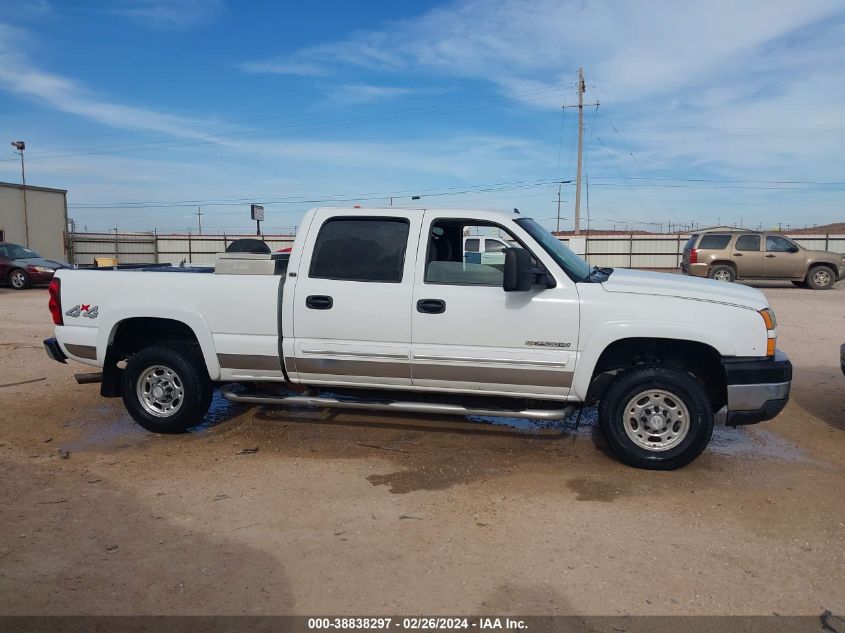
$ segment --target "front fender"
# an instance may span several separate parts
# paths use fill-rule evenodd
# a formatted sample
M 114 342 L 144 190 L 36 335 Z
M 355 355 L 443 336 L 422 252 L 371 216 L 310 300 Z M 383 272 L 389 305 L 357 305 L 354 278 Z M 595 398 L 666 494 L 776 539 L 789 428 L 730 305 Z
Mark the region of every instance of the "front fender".
M 689 323 L 676 323 L 664 321 L 637 320 L 636 322 L 612 321 L 597 325 L 582 343 L 582 350 L 579 355 L 572 387 L 572 394 L 583 400 L 586 396 L 597 363 L 601 355 L 608 346 L 617 341 L 633 338 L 674 339 L 702 343 L 714 348 L 723 356 L 736 356 L 736 349 L 732 340 L 726 336 L 724 330 L 715 327 L 696 324 L 693 330 Z
M 209 327 L 204 317 L 198 312 L 187 310 L 170 308 L 162 310 L 134 307 L 121 307 L 101 314 L 102 321 L 98 326 L 97 353 L 97 359 L 105 359 L 107 348 L 112 343 L 119 324 L 126 319 L 135 318 L 157 318 L 174 320 L 183 323 L 191 329 L 199 343 L 209 376 L 213 380 L 220 380 L 220 367 L 215 350 L 213 338 Z

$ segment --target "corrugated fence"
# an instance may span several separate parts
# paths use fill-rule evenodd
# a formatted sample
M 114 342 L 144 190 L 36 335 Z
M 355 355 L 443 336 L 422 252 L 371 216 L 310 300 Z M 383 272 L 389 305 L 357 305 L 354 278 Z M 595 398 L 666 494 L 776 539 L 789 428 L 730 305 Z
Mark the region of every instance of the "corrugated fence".
M 161 263 L 207 265 L 214 265 L 217 253 L 225 252 L 227 246 L 234 240 L 242 238 L 255 238 L 255 235 L 200 235 L 178 234 L 126 233 L 113 234 L 97 233 L 76 233 L 71 235 L 72 245 L 71 262 L 83 265 L 93 265 L 95 257 L 117 258 L 120 264 Z M 260 237 L 274 250 L 290 247 L 293 243 L 294 235 L 264 235 Z
M 213 265 L 217 254 L 221 252 L 235 239 L 256 237 L 249 235 L 209 235 L 130 233 L 115 234 L 95 233 L 76 233 L 71 236 L 72 244 L 71 262 L 90 266 L 96 257 L 116 257 L 121 264 L 159 263 Z M 621 233 L 561 238 L 584 256 L 590 264 L 600 266 L 647 269 L 671 269 L 679 267 L 683 249 L 689 235 L 667 234 L 627 234 Z M 807 248 L 845 253 L 845 235 L 823 234 L 786 236 Z M 265 235 L 261 237 L 273 251 L 293 245 L 294 235 Z

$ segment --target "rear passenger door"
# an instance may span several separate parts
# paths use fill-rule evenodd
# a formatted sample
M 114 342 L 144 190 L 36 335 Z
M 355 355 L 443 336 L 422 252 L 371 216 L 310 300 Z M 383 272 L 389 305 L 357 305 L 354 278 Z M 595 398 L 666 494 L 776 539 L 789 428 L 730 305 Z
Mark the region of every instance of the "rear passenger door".
M 761 250 L 761 236 L 758 234 L 744 234 L 737 237 L 732 254 L 732 258 L 737 270 L 738 276 L 742 278 L 756 278 L 762 276 L 763 258 L 763 254 Z
M 420 215 L 404 215 L 383 211 L 369 211 L 367 216 L 354 217 L 339 215 L 332 209 L 322 209 L 316 212 L 303 248 L 294 293 L 294 359 L 284 359 L 293 378 L 310 384 L 410 387 L 411 305 L 416 247 L 420 228 Z

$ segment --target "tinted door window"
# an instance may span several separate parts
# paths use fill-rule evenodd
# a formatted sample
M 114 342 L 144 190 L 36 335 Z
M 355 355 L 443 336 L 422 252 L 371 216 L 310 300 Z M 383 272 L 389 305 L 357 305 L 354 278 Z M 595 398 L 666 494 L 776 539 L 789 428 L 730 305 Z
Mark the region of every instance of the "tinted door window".
M 701 237 L 698 247 L 699 249 L 720 250 L 725 248 L 730 241 L 731 236 L 724 234 L 709 234 Z
M 736 246 L 736 250 L 741 251 L 760 251 L 760 235 L 742 235 L 737 239 Z
M 313 278 L 321 278 L 341 280 L 401 283 L 409 230 L 408 220 L 401 218 L 333 218 L 326 221 L 320 229 L 314 248 L 309 276 Z
M 479 244 L 479 239 L 475 238 L 467 239 L 465 243 L 465 250 L 468 252 L 479 252 L 480 245 Z
M 770 236 L 772 235 L 766 237 L 766 252 L 782 252 L 786 253 L 795 251 L 796 249 L 792 242 L 781 236 Z

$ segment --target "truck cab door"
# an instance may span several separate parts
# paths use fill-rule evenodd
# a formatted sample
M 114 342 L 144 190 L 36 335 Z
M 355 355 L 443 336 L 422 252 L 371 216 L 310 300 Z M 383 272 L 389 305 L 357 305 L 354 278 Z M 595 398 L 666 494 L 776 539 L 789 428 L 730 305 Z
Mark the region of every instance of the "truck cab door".
M 780 235 L 770 235 L 765 237 L 765 253 L 763 259 L 763 277 L 768 278 L 795 279 L 802 278 L 806 273 L 804 252 L 790 240 Z
M 297 270 L 293 301 L 293 337 L 284 341 L 285 365 L 292 380 L 309 384 L 385 387 L 410 387 L 411 307 L 416 249 L 422 213 L 414 215 L 386 210 L 368 210 L 366 216 L 348 216 L 331 209 L 320 209 L 315 214 L 309 228 Z
M 743 278 L 757 278 L 762 276 L 763 268 L 763 253 L 761 250 L 761 236 L 758 234 L 744 234 L 737 237 L 732 253 L 732 260 L 736 267 L 738 277 Z
M 526 292 L 505 292 L 502 287 L 503 271 L 494 265 L 465 261 L 461 235 L 477 229 L 500 230 L 519 243 L 527 244 L 531 238 L 514 225 L 508 228 L 489 222 L 462 218 L 460 211 L 426 211 L 419 242 L 412 308 L 413 333 L 412 372 L 414 389 L 527 397 L 554 398 L 568 395 L 574 370 L 578 343 L 579 305 L 575 283 L 560 278 L 555 289 L 539 285 Z M 539 261 L 541 253 L 532 253 Z

